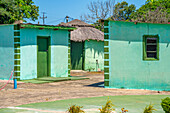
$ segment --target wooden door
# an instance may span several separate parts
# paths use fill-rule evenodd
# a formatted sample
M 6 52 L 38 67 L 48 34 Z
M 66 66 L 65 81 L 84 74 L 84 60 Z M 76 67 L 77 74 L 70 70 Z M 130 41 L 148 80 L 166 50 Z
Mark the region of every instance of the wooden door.
M 37 41 L 38 48 L 37 61 L 37 71 L 38 77 L 47 77 L 48 75 L 48 38 L 38 38 Z

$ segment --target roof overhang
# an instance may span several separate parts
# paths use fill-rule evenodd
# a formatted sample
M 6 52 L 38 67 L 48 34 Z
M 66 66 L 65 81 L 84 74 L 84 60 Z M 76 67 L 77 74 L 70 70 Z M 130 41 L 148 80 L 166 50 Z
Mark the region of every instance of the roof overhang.
M 61 30 L 67 30 L 71 31 L 77 29 L 75 27 L 71 27 L 59 26 L 45 25 L 29 24 L 20 24 L 20 27 L 23 28 L 33 28 L 44 29 L 48 29 Z

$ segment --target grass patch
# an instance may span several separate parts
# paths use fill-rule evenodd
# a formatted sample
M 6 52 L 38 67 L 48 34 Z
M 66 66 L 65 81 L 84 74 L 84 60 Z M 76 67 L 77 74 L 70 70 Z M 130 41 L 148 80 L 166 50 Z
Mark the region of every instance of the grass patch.
M 41 112 L 31 111 L 19 109 L 15 109 L 3 108 L 5 109 L 0 109 L 0 113 L 39 113 Z
M 126 95 L 128 96 L 105 96 L 101 97 L 85 98 L 70 99 L 66 100 L 62 100 L 50 102 L 46 102 L 29 104 L 19 106 L 17 107 L 31 108 L 44 110 L 59 111 L 66 111 L 69 107 L 70 105 L 74 105 L 83 106 L 83 109 L 98 109 L 102 107 L 102 105 L 104 105 L 108 99 L 109 98 L 115 106 L 114 108 L 116 108 L 115 110 L 119 113 L 122 107 L 123 108 L 128 109 L 129 113 L 141 113 L 143 112 L 145 107 L 151 103 L 153 104 L 155 109 L 157 109 L 158 110 L 153 113 L 162 113 L 164 112 L 160 104 L 162 99 L 166 97 L 170 97 L 170 95 Z M 2 109 L 0 109 L 0 113 L 1 113 Z

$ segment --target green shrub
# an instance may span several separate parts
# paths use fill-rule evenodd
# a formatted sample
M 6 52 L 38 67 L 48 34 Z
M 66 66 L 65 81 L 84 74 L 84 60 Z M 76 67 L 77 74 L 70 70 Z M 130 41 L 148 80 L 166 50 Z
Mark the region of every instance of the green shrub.
M 163 109 L 165 112 L 166 113 L 170 113 L 170 98 L 168 97 L 164 99 L 162 99 L 161 105 Z
M 69 107 L 67 111 L 69 112 L 67 113 L 86 113 L 82 110 L 80 109 L 84 107 L 83 106 L 79 106 L 73 105 Z
M 100 113 L 110 113 L 116 109 L 114 109 L 112 108 L 116 105 L 112 104 L 111 100 L 108 99 L 105 106 L 103 108 L 103 105 L 101 110 L 99 107 Z
M 152 112 L 157 110 L 155 109 L 154 109 L 152 104 L 151 104 L 147 106 L 146 106 L 143 113 L 154 113 Z
M 123 111 L 119 113 L 124 113 L 128 112 L 128 110 L 124 108 L 121 108 L 121 111 Z

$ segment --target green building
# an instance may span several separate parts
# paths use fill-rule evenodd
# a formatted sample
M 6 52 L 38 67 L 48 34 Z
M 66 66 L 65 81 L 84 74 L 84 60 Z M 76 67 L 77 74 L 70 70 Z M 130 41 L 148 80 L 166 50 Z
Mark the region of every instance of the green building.
M 14 76 L 15 75 L 18 79 L 23 80 L 36 78 L 41 77 L 68 77 L 70 74 L 70 49 L 69 45 L 70 41 L 69 36 L 70 38 L 70 30 L 76 29 L 72 27 L 51 26 L 45 25 L 22 24 L 17 24 L 19 25 L 0 25 L 0 79 L 9 79 L 10 73 L 13 69 L 15 72 Z
M 105 21 L 105 34 L 104 49 L 105 55 L 104 53 L 105 60 L 104 58 L 105 84 L 105 88 L 117 88 L 138 89 L 142 89 L 157 90 L 161 91 L 163 90 L 170 91 L 170 44 L 169 46 L 170 40 L 170 24 L 143 23 L 130 22 L 116 21 Z
M 71 69 L 74 70 L 99 71 L 101 70 L 102 72 L 104 69 L 104 33 L 99 30 L 95 28 L 91 25 L 77 19 L 74 20 L 67 23 L 63 23 L 59 24 L 59 25 L 76 27 L 77 29 L 71 32 Z

